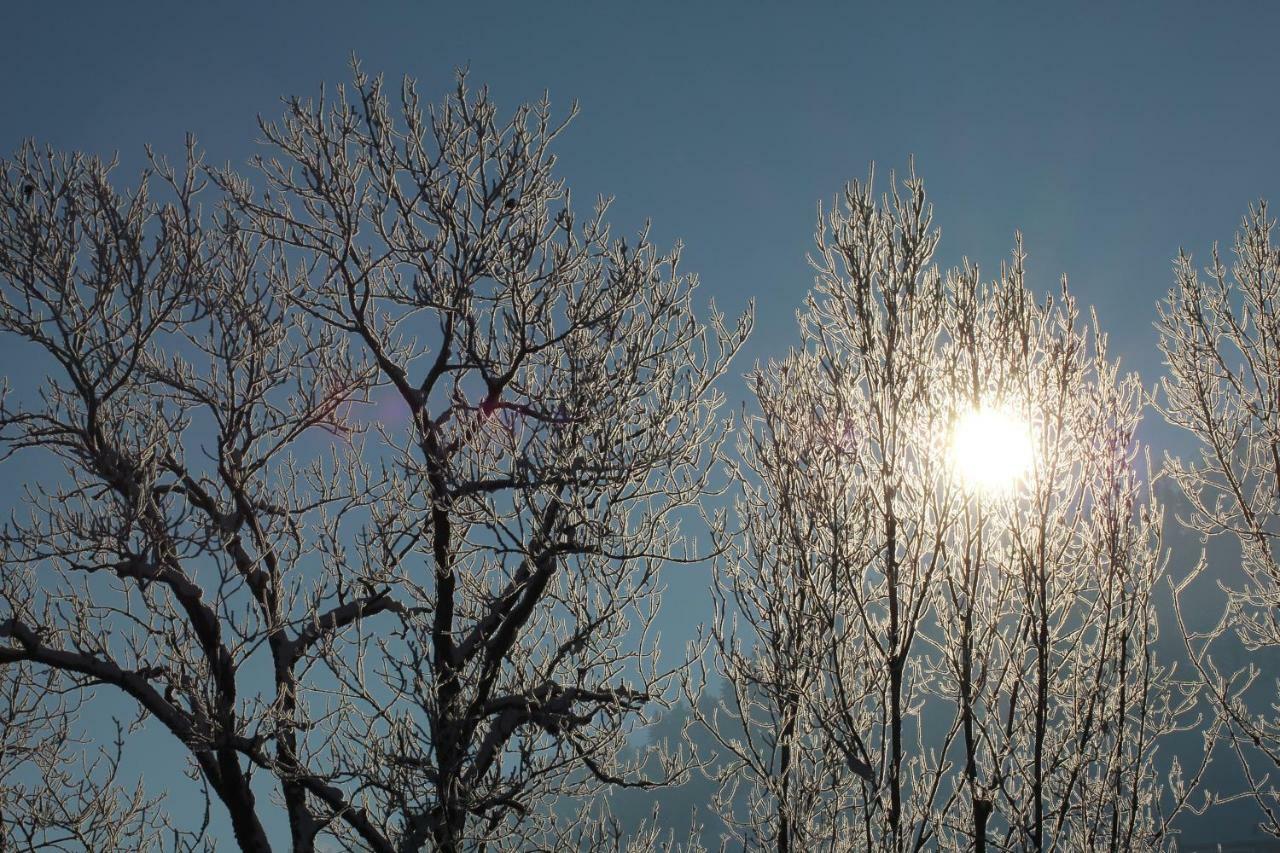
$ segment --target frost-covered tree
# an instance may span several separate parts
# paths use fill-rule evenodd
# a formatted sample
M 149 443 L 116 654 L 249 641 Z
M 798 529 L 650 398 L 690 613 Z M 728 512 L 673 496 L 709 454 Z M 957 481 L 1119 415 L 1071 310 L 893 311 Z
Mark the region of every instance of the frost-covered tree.
M 893 207 L 877 207 L 870 186 L 848 186 L 842 206 L 818 222 L 818 288 L 800 317 L 807 349 L 751 374 L 761 413 L 741 447 L 743 494 L 737 514 L 744 528 L 718 570 L 721 596 L 713 634 L 718 670 L 732 687 L 710 728 L 746 732 L 722 744 L 733 759 L 723 767 L 727 799 L 739 774 L 749 781 L 748 813 L 737 817 L 746 844 L 807 851 L 822 843 L 863 847 L 872 840 L 905 839 L 929 807 L 918 800 L 917 774 L 929 772 L 916 760 L 910 723 L 922 698 L 918 657 L 912 655 L 927 608 L 935 570 L 931 495 L 917 489 L 940 475 L 938 454 L 925 451 L 942 426 L 935 408 L 917 404 L 930 393 L 934 346 L 944 304 L 940 280 L 928 265 L 935 242 L 921 186 L 913 181 L 905 198 L 895 196 Z
M 1194 706 L 1152 654 L 1155 632 L 1151 594 L 1160 574 L 1158 508 L 1138 474 L 1134 434 L 1143 403 L 1137 377 L 1120 375 L 1096 329 L 1082 326 L 1071 298 L 1037 302 L 1024 283 L 1021 248 L 996 282 L 983 286 L 975 268 L 940 275 L 931 258 L 937 239 L 921 182 L 915 176 L 878 202 L 869 182 L 851 184 L 817 226 L 817 286 L 800 314 L 803 348 L 750 374 L 759 408 L 742 442 L 738 519 L 719 528 L 732 544 L 717 565 L 718 607 L 712 634 L 716 670 L 731 685 L 719 707 L 701 715 L 712 731 L 722 731 L 721 812 L 747 846 L 786 850 L 1055 849 L 1160 849 L 1191 785 L 1176 776 L 1168 785 L 1155 759 L 1162 737 L 1189 723 Z M 987 411 L 1024 426 L 1023 446 L 998 447 L 996 453 L 1027 455 L 1025 472 L 995 491 L 958 469 L 957 431 L 967 416 Z
M 663 564 L 690 556 L 677 517 L 707 494 L 724 428 L 712 384 L 749 330 L 693 316 L 694 280 L 642 235 L 632 243 L 609 235 L 603 203 L 579 219 L 553 169 L 552 144 L 562 127 L 544 101 L 501 121 L 487 93 L 458 88 L 441 106 L 424 110 L 408 80 L 394 108 L 381 83 L 356 70 L 351 96 L 289 101 L 282 120 L 261 125 L 271 153 L 257 160 L 257 187 L 228 169 L 209 169 L 190 145 L 184 170 L 159 159 L 134 190 L 116 190 L 102 161 L 25 147 L 0 167 L 0 328 L 30 355 L 0 410 L 3 456 L 31 458 L 13 474 L 25 497 L 0 536 L 0 667 L 5 719 L 24 718 L 50 736 L 73 723 L 75 706 L 110 689 L 167 733 L 247 850 L 269 850 L 268 812 L 286 815 L 293 851 L 312 851 L 327 838 L 347 849 L 445 851 L 568 846 L 651 848 L 652 838 L 619 839 L 606 822 L 559 820 L 552 799 L 587 800 L 610 785 L 651 785 L 682 771 L 679 761 L 661 761 L 659 779 L 639 773 L 627 736 L 672 696 L 671 669 L 660 666 L 651 632 Z M 0 823 L 10 839 L 57 840 L 65 807 L 150 825 L 155 804 L 114 782 L 110 759 L 84 778 L 64 769 L 76 754 L 24 753 L 25 736 L 7 725 L 0 753 Z M 24 787 L 31 765 L 54 768 L 40 788 Z
M 1204 770 L 1205 752 L 1186 777 L 1166 752 L 1172 736 L 1199 724 L 1196 684 L 1181 681 L 1170 661 L 1156 660 L 1158 626 L 1153 595 L 1163 576 L 1161 513 L 1149 480 L 1144 483 L 1136 435 L 1144 400 L 1138 376 L 1119 372 L 1096 321 L 1085 326 L 1064 284 L 1060 299 L 1037 302 L 1025 283 L 1021 245 L 994 284 L 981 286 L 976 268 L 952 273 L 948 287 L 952 308 L 943 359 L 955 421 L 974 411 L 999 411 L 1026 426 L 1027 468 L 1017 485 L 996 494 L 959 482 L 957 512 L 940 555 L 947 567 L 928 638 L 936 652 L 934 693 L 948 714 L 955 708 L 962 773 L 953 791 L 957 817 L 938 828 L 945 846 L 961 849 L 1098 850 L 1166 849 L 1172 844 L 1172 820 L 1186 806 Z M 1016 435 L 990 452 L 1018 455 Z
M 1280 716 L 1277 712 L 1275 682 L 1252 662 L 1241 669 L 1220 665 L 1232 640 L 1259 656 L 1280 647 L 1280 567 L 1276 548 L 1280 511 L 1280 252 L 1272 240 L 1274 221 L 1261 201 L 1243 220 L 1234 242 L 1234 260 L 1228 269 L 1215 245 L 1203 278 L 1188 253 L 1180 252 L 1175 264 L 1176 285 L 1160 307 L 1158 329 L 1169 372 L 1162 382 L 1161 410 L 1169 422 L 1191 434 L 1199 447 L 1192 461 L 1170 458 L 1165 466 L 1192 508 L 1181 522 L 1203 536 L 1232 540 L 1239 546 L 1239 568 L 1201 564 L 1177 587 L 1177 601 L 1192 662 L 1202 676 L 1248 787 L 1260 808 L 1262 829 L 1280 837 L 1280 798 L 1274 780 L 1280 765 Z M 1183 610 L 1205 611 L 1203 598 L 1192 598 L 1195 580 L 1209 569 L 1232 580 L 1221 584 L 1227 598 L 1220 620 L 1195 625 Z
M 77 739 L 77 723 L 86 698 L 74 689 L 67 690 L 69 679 L 57 670 L 16 663 L 0 670 L 0 795 L 0 838 L 0 850 L 108 850 L 164 846 L 177 850 L 197 849 L 198 832 L 185 831 L 171 825 L 157 795 L 149 795 L 140 784 L 120 781 L 127 732 L 119 721 L 115 721 L 115 738 L 97 743 Z

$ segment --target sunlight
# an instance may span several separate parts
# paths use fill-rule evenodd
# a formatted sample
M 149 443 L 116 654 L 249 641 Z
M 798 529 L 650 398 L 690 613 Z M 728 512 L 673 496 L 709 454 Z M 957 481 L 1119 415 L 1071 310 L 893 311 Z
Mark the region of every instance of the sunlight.
M 973 490 L 988 494 L 998 494 L 1007 492 L 1017 485 L 1030 470 L 1033 456 L 1030 426 L 1018 416 L 1002 409 L 978 408 L 961 415 L 954 428 L 950 448 L 951 461 L 962 480 Z

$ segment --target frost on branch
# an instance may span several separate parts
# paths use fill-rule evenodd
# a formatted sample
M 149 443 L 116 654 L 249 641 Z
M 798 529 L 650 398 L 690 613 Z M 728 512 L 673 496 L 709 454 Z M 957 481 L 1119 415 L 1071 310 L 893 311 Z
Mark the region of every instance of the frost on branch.
M 25 509 L 6 524 L 0 599 L 0 664 L 58 674 L 73 694 L 98 685 L 127 697 L 187 753 L 245 849 L 268 850 L 265 812 L 283 809 L 294 851 L 326 843 L 371 850 L 521 849 L 609 836 L 607 816 L 591 826 L 558 820 L 551 799 L 589 797 L 607 786 L 663 784 L 687 767 L 672 755 L 655 778 L 627 748 L 628 735 L 671 699 L 673 667 L 660 664 L 651 632 L 665 562 L 694 557 L 675 520 L 709 491 L 724 430 L 712 384 L 750 330 L 748 316 L 729 328 L 712 308 L 709 324 L 693 316 L 695 280 L 642 234 L 629 242 L 609 234 L 603 202 L 581 219 L 553 170 L 552 143 L 563 127 L 543 101 L 501 120 L 487 93 L 458 88 L 441 106 L 423 108 L 411 81 L 392 99 L 356 67 L 354 87 L 315 101 L 289 100 L 282 119 L 261 123 L 270 153 L 257 161 L 254 180 L 206 166 L 192 143 L 180 171 L 157 157 L 135 191 L 118 192 L 100 161 L 24 148 L 0 169 L 0 328 L 33 352 L 31 388 L 9 395 L 0 414 L 1 453 L 38 456 L 51 476 L 26 481 Z
M 1236 235 L 1233 248 L 1234 260 L 1228 268 L 1215 245 L 1203 277 L 1188 253 L 1179 253 L 1174 269 L 1176 284 L 1160 307 L 1160 344 L 1170 369 L 1161 384 L 1160 409 L 1169 423 L 1187 432 L 1197 443 L 1193 459 L 1167 458 L 1165 469 L 1192 507 L 1179 522 L 1202 537 L 1232 541 L 1239 549 L 1239 564 L 1209 566 L 1204 556 L 1191 575 L 1177 581 L 1175 603 L 1190 659 L 1214 705 L 1250 795 L 1259 806 L 1262 830 L 1280 837 L 1280 802 L 1273 781 L 1280 764 L 1280 718 L 1276 706 L 1277 686 L 1272 677 L 1260 678 L 1259 666 L 1280 648 L 1280 569 L 1276 548 L 1280 502 L 1280 252 L 1272 241 L 1274 224 L 1263 201 L 1249 211 Z M 1227 599 L 1221 613 L 1203 614 L 1202 598 L 1188 592 L 1211 569 Z M 1224 663 L 1235 649 L 1243 648 L 1247 663 L 1237 668 Z
M 737 525 L 721 524 L 727 553 L 717 564 L 718 610 L 712 633 L 715 668 L 727 685 L 719 706 L 698 713 L 720 744 L 720 812 L 745 846 L 788 850 L 1048 849 L 1165 849 L 1172 844 L 1170 821 L 1182 809 L 1200 774 L 1166 788 L 1157 751 L 1167 736 L 1196 724 L 1194 697 L 1153 654 L 1156 631 L 1151 595 L 1162 569 L 1159 510 L 1139 471 L 1135 433 L 1143 401 L 1137 377 L 1119 373 L 1095 324 L 1083 325 L 1070 295 L 1037 303 L 1024 281 L 1022 247 L 989 285 L 969 266 L 942 275 L 931 261 L 937 237 L 921 183 L 914 175 L 879 200 L 867 184 L 853 183 L 818 221 L 815 288 L 799 315 L 803 347 L 751 372 L 758 408 L 742 441 Z M 1030 432 L 1030 469 L 996 493 L 965 477 L 951 456 L 954 427 L 973 411 L 999 411 Z

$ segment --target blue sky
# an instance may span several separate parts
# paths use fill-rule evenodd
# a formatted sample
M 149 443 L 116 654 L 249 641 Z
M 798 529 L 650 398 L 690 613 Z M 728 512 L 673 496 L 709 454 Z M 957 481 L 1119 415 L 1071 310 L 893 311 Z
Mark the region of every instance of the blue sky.
M 445 94 L 455 68 L 465 66 L 508 109 L 547 90 L 563 111 L 576 98 L 583 112 L 559 145 L 561 172 L 584 207 L 599 193 L 617 196 L 612 221 L 625 234 L 651 217 L 657 243 L 686 242 L 684 264 L 730 314 L 757 298 L 759 323 L 739 373 L 754 360 L 782 354 L 796 339 L 793 313 L 813 281 L 804 256 L 811 247 L 816 205 L 876 161 L 882 178 L 915 157 L 943 233 L 938 260 L 950 266 L 966 255 L 994 273 L 1020 228 L 1025 235 L 1032 286 L 1050 291 L 1065 272 L 1081 304 L 1096 306 L 1116 352 L 1151 385 L 1159 373 L 1153 306 L 1172 284 L 1171 259 L 1182 245 L 1204 259 L 1213 240 L 1228 241 L 1251 200 L 1280 197 L 1275 49 L 1280 4 L 1013 4 L 511 3 L 259 4 L 10 2 L 4 6 L 0 151 L 9 154 L 28 136 L 60 148 L 121 155 L 120 179 L 133 182 L 146 143 L 177 157 L 186 131 L 196 132 L 211 161 L 243 164 L 255 150 L 256 114 L 278 115 L 280 97 L 348 79 L 347 58 L 356 52 L 369 72 L 415 76 L 425 100 Z M 673 626 L 705 618 L 705 596 L 673 594 L 668 599 Z M 705 576 L 674 581 L 676 592 L 696 592 Z M 1159 450 L 1172 442 L 1164 429 L 1148 430 Z
M 1170 260 L 1182 244 L 1203 256 L 1214 239 L 1228 240 L 1249 202 L 1280 190 L 1276 153 L 1280 124 L 1274 81 L 1274 35 L 1280 25 L 1280 7 L 1269 4 L 1096 4 L 1051 10 L 989 5 L 837 4 L 331 3 L 297 4 L 7 3 L 0 150 L 10 152 L 28 135 L 58 147 L 122 155 L 122 179 L 137 169 L 145 142 L 177 155 L 185 132 L 195 131 L 212 160 L 242 164 L 255 149 L 257 114 L 275 115 L 282 95 L 316 93 L 320 83 L 345 80 L 348 54 L 357 53 L 370 71 L 418 77 L 424 98 L 438 99 L 462 65 L 510 108 L 547 90 L 562 108 L 579 99 L 583 112 L 560 145 L 561 170 L 583 206 L 599 194 L 616 195 L 613 222 L 627 232 L 651 217 L 658 242 L 686 241 L 685 266 L 727 310 L 758 298 L 761 320 L 747 359 L 780 353 L 795 340 L 793 312 L 813 280 L 803 258 L 811 243 L 816 205 L 876 161 L 883 176 L 915 156 L 944 234 L 938 258 L 948 265 L 967 255 L 992 272 L 1009 252 L 1015 228 L 1025 233 L 1032 284 L 1049 290 L 1065 272 L 1082 304 L 1096 306 L 1118 352 L 1150 382 L 1160 370 L 1153 329 L 1154 303 L 1171 285 Z

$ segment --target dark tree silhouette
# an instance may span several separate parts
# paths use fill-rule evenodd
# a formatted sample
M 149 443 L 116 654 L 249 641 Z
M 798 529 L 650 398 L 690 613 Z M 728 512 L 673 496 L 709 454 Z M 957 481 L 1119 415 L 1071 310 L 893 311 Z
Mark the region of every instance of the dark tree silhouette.
M 21 377 L 0 411 L 2 451 L 46 460 L 0 539 L 0 672 L 10 685 L 5 713 L 43 729 L 71 723 L 76 697 L 102 685 L 116 690 L 169 732 L 247 850 L 269 850 L 264 814 L 283 808 L 295 851 L 312 851 L 323 836 L 351 849 L 445 851 L 589 845 L 651 847 L 651 836 L 620 839 L 590 800 L 604 786 L 661 784 L 685 769 L 674 756 L 633 757 L 626 738 L 673 697 L 672 670 L 659 667 L 650 634 L 663 563 L 690 557 L 676 518 L 708 493 L 724 431 L 712 386 L 751 325 L 693 316 L 694 281 L 646 239 L 613 239 L 605 223 L 606 202 L 580 220 L 553 169 L 552 143 L 562 128 L 544 101 L 501 121 L 487 94 L 459 87 L 441 106 L 425 111 L 407 80 L 397 108 L 357 66 L 352 97 L 289 102 L 283 120 L 261 124 L 272 154 L 257 160 L 258 188 L 228 169 L 208 169 L 190 143 L 184 171 L 150 158 L 168 198 L 154 201 L 146 174 L 135 191 L 118 192 L 101 161 L 25 147 L 0 168 L 0 329 L 44 354 L 49 373 Z M 147 823 L 139 847 L 163 843 L 152 803 L 123 794 L 106 766 L 83 782 L 50 777 L 45 791 L 1 775 L 4 837 L 52 839 L 70 824 Z M 583 820 L 557 820 L 552 796 L 581 798 Z M 47 740 L 30 761 L 61 767 L 60 743 Z M 270 777 L 278 803 L 259 794 Z M 42 678 L 58 687 L 38 700 Z

